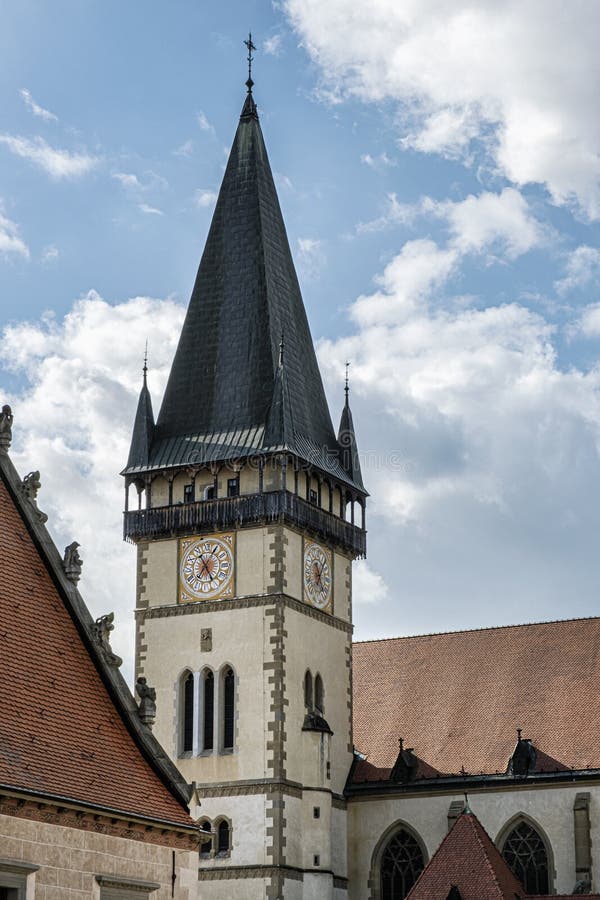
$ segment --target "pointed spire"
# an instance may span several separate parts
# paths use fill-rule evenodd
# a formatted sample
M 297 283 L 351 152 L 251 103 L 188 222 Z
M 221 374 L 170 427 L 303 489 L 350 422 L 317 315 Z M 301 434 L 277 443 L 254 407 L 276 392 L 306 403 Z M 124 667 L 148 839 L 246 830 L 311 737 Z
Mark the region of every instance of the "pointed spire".
M 345 383 L 345 401 L 341 417 L 337 440 L 340 447 L 342 465 L 352 482 L 364 491 L 359 457 L 351 410 L 349 402 L 349 372 L 350 362 L 346 362 Z
M 147 383 L 148 359 L 147 352 L 148 348 L 146 340 L 143 369 L 143 382 L 139 397 L 127 465 L 127 469 L 147 466 L 150 460 L 150 453 L 155 427 L 151 398 Z

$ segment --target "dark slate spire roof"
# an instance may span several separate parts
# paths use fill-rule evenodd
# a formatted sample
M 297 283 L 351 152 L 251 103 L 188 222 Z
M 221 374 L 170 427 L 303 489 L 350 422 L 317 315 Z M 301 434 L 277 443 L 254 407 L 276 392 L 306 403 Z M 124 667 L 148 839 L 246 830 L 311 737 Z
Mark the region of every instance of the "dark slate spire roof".
M 349 403 L 349 390 L 348 383 L 346 383 L 345 394 L 345 403 L 342 412 L 338 434 L 338 441 L 340 448 L 340 461 L 350 480 L 363 491 L 365 490 L 362 478 L 360 463 L 352 415 Z
M 155 424 L 150 394 L 147 384 L 147 366 L 145 360 L 143 371 L 143 383 L 139 398 L 127 465 L 127 469 L 135 467 L 143 467 L 148 466 L 150 459 L 151 446 L 155 428 Z
M 243 108 L 157 422 L 148 465 L 142 463 L 135 434 L 126 475 L 137 470 L 229 459 L 253 453 L 287 449 L 346 482 L 353 481 L 340 462 L 340 450 L 333 429 L 300 290 L 253 97 L 249 89 Z M 285 334 L 285 370 L 279 367 L 279 341 Z

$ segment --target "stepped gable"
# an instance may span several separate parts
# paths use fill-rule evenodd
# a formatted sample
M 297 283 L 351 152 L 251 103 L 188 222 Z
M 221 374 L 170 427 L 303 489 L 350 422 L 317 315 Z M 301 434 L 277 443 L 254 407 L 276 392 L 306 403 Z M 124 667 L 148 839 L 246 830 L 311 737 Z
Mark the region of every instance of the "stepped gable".
M 187 811 L 189 788 L 147 727 L 140 723 L 136 703 L 118 669 L 107 662 L 94 630 L 94 623 L 75 585 L 66 577 L 61 558 L 42 521 L 43 516 L 22 490 L 22 483 L 6 453 L 0 452 L 0 558 L 2 562 L 2 585 L 0 593 L 0 682 L 5 688 L 0 706 L 0 783 L 3 788 L 25 796 L 74 802 L 88 808 L 105 810 L 196 833 L 196 828 Z
M 396 758 L 398 735 L 404 735 L 417 754 L 442 774 L 504 774 L 515 747 L 517 726 L 538 750 L 535 772 L 600 769 L 600 735 L 596 726 L 600 718 L 600 617 L 354 643 L 353 650 L 354 744 L 365 756 L 377 781 L 376 770 L 391 769 Z M 356 774 L 369 775 L 363 766 Z

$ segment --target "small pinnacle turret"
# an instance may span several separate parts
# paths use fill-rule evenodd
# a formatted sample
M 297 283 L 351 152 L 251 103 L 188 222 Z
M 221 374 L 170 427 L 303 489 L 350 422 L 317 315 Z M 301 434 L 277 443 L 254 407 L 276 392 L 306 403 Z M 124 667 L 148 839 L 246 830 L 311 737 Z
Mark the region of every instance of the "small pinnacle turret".
M 350 363 L 347 361 L 345 380 L 345 401 L 341 417 L 337 440 L 341 451 L 341 463 L 350 480 L 363 491 L 365 490 L 362 478 L 359 456 L 349 399 L 349 371 Z
M 150 393 L 147 384 L 147 343 L 146 346 L 143 369 L 143 384 L 140 392 L 127 464 L 127 468 L 138 467 L 142 468 L 149 465 L 152 442 L 154 435 L 155 424 Z

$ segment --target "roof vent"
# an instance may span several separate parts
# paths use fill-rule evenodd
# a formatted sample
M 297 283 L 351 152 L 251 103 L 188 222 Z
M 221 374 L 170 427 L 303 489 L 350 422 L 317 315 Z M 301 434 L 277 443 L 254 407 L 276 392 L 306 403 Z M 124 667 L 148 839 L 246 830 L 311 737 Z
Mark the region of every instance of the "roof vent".
M 507 774 L 517 777 L 526 777 L 535 771 L 537 756 L 537 752 L 531 740 L 522 738 L 522 729 L 518 728 L 517 731 L 518 740 L 508 765 Z
M 418 760 L 414 753 L 414 748 L 404 748 L 404 740 L 400 737 L 399 742 L 400 749 L 395 763 L 390 776 L 390 780 L 397 783 L 404 783 L 414 781 L 417 775 L 418 765 Z

